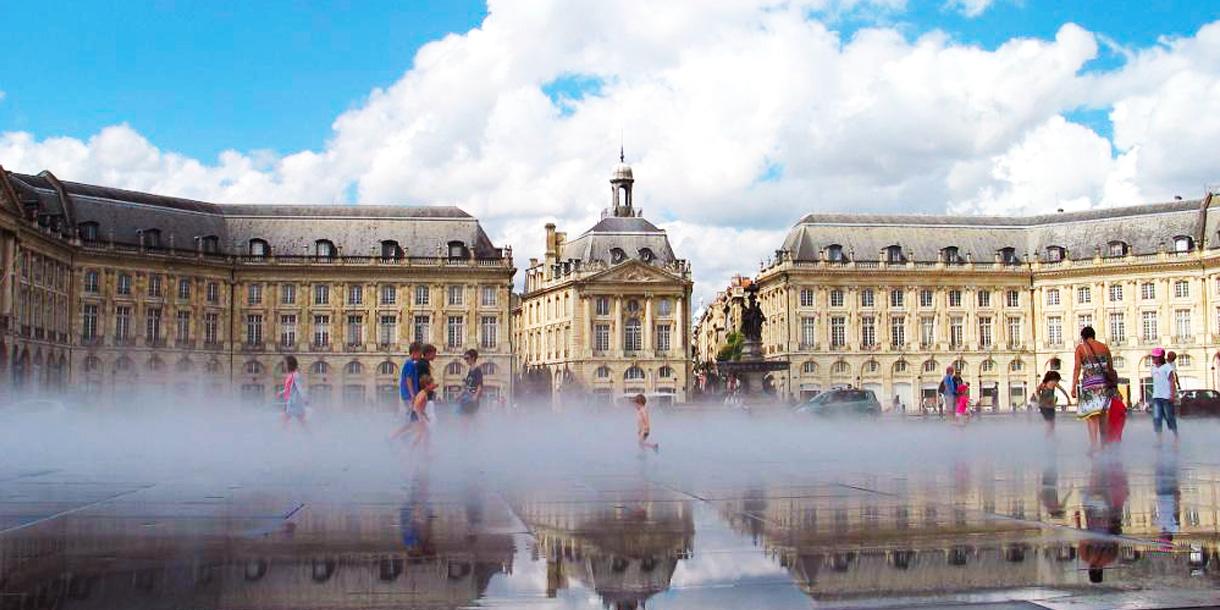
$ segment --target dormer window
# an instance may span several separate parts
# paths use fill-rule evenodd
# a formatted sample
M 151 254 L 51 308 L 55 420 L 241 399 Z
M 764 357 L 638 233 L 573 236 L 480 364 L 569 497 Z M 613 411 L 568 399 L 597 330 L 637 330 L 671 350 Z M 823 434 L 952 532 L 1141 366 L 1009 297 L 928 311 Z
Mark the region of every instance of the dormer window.
M 466 258 L 466 251 L 465 244 L 460 241 L 452 241 L 448 243 L 448 257 L 451 259 L 461 259 Z
M 653 262 L 655 258 L 654 254 L 650 248 L 641 248 L 639 251 L 639 258 L 643 261 L 647 263 Z
M 396 240 L 383 240 L 381 243 L 381 257 L 385 260 L 400 260 L 403 256 L 403 251 Z
M 143 245 L 147 248 L 153 249 L 161 247 L 161 232 L 157 229 L 148 229 L 142 232 L 143 238 Z
M 942 249 L 942 260 L 948 264 L 960 264 L 964 262 L 964 260 L 961 255 L 958 247 L 954 246 L 950 246 Z
M 249 253 L 252 257 L 256 257 L 260 258 L 268 256 L 270 253 L 269 243 L 262 239 L 251 239 L 249 242 Z
M 625 251 L 620 248 L 612 248 L 610 251 L 611 259 L 612 263 L 620 263 L 626 260 L 626 255 Z
M 900 246 L 898 245 L 890 245 L 885 250 L 885 260 L 889 263 L 901 263 L 905 262 L 905 257 Z
M 1063 261 L 1066 257 L 1066 249 L 1060 246 L 1048 246 L 1046 252 L 1046 257 L 1048 262 L 1058 262 Z
M 315 255 L 320 259 L 331 259 L 337 257 L 337 251 L 334 244 L 329 240 L 322 239 L 315 242 Z
M 1017 256 L 1015 248 L 1011 247 L 1006 247 L 999 250 L 1000 262 L 1005 265 L 1015 265 L 1021 263 Z
M 219 251 L 219 237 L 212 235 L 207 236 L 200 237 L 200 246 L 203 253 L 208 254 L 217 254 Z
M 87 243 L 92 243 L 98 241 L 99 227 L 99 223 L 90 221 L 82 223 L 79 226 L 80 239 Z
M 1180 254 L 1188 253 L 1194 249 L 1193 239 L 1190 236 L 1180 235 L 1174 238 L 1174 252 Z
M 826 248 L 826 257 L 829 262 L 844 262 L 845 258 L 842 245 L 832 244 Z
M 1107 244 L 1107 255 L 1110 257 L 1119 257 L 1127 255 L 1128 251 L 1128 246 L 1125 242 L 1119 241 L 1112 241 Z

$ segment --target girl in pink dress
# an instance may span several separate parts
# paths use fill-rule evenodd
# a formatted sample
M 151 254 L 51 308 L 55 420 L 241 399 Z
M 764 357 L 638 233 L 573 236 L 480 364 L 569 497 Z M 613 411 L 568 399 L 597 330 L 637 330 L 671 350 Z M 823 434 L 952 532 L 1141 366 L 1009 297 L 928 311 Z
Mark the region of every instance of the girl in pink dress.
M 965 424 L 970 416 L 969 403 L 969 384 L 963 381 L 958 386 L 958 391 L 956 409 L 956 416 L 962 424 Z

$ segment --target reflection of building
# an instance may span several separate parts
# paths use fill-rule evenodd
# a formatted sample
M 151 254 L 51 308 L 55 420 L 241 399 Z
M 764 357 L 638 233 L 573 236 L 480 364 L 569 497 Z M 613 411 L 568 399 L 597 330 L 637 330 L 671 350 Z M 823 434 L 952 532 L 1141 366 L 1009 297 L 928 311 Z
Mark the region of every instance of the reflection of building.
M 568 586 L 568 578 L 574 579 L 597 593 L 608 607 L 619 609 L 641 608 L 649 597 L 667 589 L 679 560 L 689 558 L 694 531 L 691 509 L 687 502 L 639 500 L 625 500 L 617 506 L 605 502 L 589 503 L 550 502 L 532 499 L 514 503 L 514 510 L 534 536 L 539 552 L 547 561 L 548 595 Z
M 798 397 L 849 384 L 875 390 L 884 405 L 896 395 L 908 406 L 933 396 L 946 365 L 959 363 L 977 401 L 1004 408 L 1023 403 L 1044 370 L 1059 365 L 1069 374 L 1079 327 L 1091 324 L 1116 355 L 1118 372 L 1135 386 L 1148 373 L 1144 357 L 1153 346 L 1164 345 L 1187 357 L 1178 364 L 1185 388 L 1215 386 L 1209 366 L 1220 342 L 1220 265 L 1220 215 L 1210 213 L 1211 196 L 1198 200 L 1032 217 L 812 214 L 800 220 L 788 234 L 774 262 L 759 274 L 760 296 L 768 321 L 763 333 L 767 357 L 792 361 L 790 372 L 775 382 L 784 393 Z
M 311 505 L 293 519 L 291 530 L 278 518 L 260 520 L 229 517 L 212 519 L 167 519 L 150 528 L 143 525 L 144 519 L 64 517 L 52 523 L 0 536 L 0 576 L 7 607 L 22 608 L 255 608 L 278 609 L 327 608 L 465 608 L 484 595 L 492 576 L 511 572 L 514 550 L 510 529 L 509 515 L 503 510 L 474 519 L 458 505 L 430 505 L 418 519 L 421 528 L 407 544 L 397 511 L 383 510 L 351 514 L 349 505 L 332 514 L 320 505 Z
M 522 371 L 544 369 L 556 394 L 567 389 L 586 391 L 605 397 L 624 394 L 653 393 L 672 400 L 685 401 L 689 374 L 690 268 L 686 261 L 676 258 L 665 232 L 640 216 L 633 204 L 633 177 L 631 167 L 620 163 L 611 179 L 613 195 L 611 213 L 577 238 L 569 240 L 551 224 L 546 227 L 546 252 L 544 261 L 531 260 L 521 304 L 514 323 Z
M 0 250 L 6 278 L 0 296 L 0 383 L 48 386 L 70 381 L 95 396 L 109 396 L 140 386 L 160 392 L 173 387 L 179 396 L 237 386 L 250 401 L 271 400 L 282 354 L 296 354 L 318 403 L 339 402 L 352 407 L 395 398 L 396 369 L 412 339 L 435 342 L 442 352 L 436 369 L 447 391 L 455 391 L 465 373 L 458 354 L 467 348 L 480 348 L 491 394 L 506 390 L 510 374 L 508 316 L 512 274 L 511 251 L 494 247 L 475 218 L 451 207 L 221 205 L 61 181 L 46 171 L 36 176 L 0 171 Z

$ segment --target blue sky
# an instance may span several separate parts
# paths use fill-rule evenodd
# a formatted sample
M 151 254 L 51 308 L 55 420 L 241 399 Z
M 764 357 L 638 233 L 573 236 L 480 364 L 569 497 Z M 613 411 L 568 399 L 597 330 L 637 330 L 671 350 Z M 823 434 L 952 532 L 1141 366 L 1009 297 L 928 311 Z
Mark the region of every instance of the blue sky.
M 302 2 L 268 1 L 241 3 L 153 1 L 149 2 L 9 3 L 4 10 L 6 22 L 22 25 L 0 58 L 0 131 L 28 131 L 39 137 L 62 136 L 86 138 L 106 125 L 126 122 L 161 148 L 208 160 L 223 150 L 271 150 L 282 153 L 323 147 L 335 116 L 362 101 L 372 88 L 390 85 L 409 69 L 415 50 L 428 41 L 478 26 L 487 12 L 484 3 L 465 0 L 437 2 Z M 997 0 L 981 15 L 970 19 L 938 2 L 911 1 L 901 12 L 872 11 L 836 19 L 834 26 L 847 35 L 860 27 L 878 24 L 893 25 L 912 36 L 935 28 L 943 30 L 960 42 L 992 48 L 1017 35 L 1051 38 L 1064 22 L 1074 22 L 1125 45 L 1148 46 L 1164 35 L 1187 35 L 1219 14 L 1220 3 L 1207 1 L 1079 2 Z M 1102 131 L 1109 129 L 1104 111 L 1083 111 L 1071 117 Z M 1121 63 L 1120 55 L 1104 48 L 1094 66 L 1109 69 Z

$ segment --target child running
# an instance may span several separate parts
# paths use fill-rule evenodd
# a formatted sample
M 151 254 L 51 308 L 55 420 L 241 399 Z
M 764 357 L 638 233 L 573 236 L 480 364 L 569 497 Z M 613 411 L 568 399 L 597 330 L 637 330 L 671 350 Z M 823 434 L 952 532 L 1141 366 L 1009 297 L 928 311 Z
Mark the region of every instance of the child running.
M 647 407 L 647 402 L 646 397 L 642 394 L 638 394 L 632 399 L 636 409 L 637 432 L 638 444 L 640 450 L 651 449 L 655 452 L 659 452 L 659 443 L 647 442 L 650 435 L 650 416 Z
M 308 430 L 305 407 L 307 403 L 307 397 L 302 380 L 297 359 L 291 355 L 287 355 L 284 360 L 284 364 L 286 372 L 282 389 L 276 394 L 284 400 L 285 405 L 282 420 L 283 427 L 287 428 L 291 419 L 296 418 L 304 429 Z
M 969 408 L 969 392 L 970 388 L 968 382 L 956 378 L 957 390 L 956 416 L 958 424 L 963 426 L 968 423 L 971 416 Z
M 414 399 L 418 393 L 420 372 L 419 365 L 422 359 L 423 344 L 414 341 L 409 347 L 409 354 L 400 371 L 399 385 L 400 399 L 405 422 L 391 434 L 389 440 L 395 440 L 406 434 L 415 420 Z
M 1053 370 L 1046 372 L 1042 381 L 1035 391 L 1033 398 L 1046 425 L 1046 435 L 1049 439 L 1054 435 L 1057 398 L 1061 376 L 1058 372 Z
M 417 447 L 422 443 L 426 444 L 429 438 L 429 432 L 431 419 L 427 413 L 430 393 L 435 391 L 437 386 L 431 375 L 422 375 L 419 379 L 419 390 L 413 399 L 412 412 L 414 420 L 411 427 L 414 433 L 414 439 L 411 447 Z

